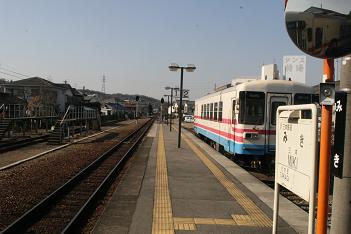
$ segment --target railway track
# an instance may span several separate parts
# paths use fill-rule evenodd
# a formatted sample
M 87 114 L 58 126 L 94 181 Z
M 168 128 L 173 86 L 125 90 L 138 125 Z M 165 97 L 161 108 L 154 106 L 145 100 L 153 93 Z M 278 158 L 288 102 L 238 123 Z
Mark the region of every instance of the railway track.
M 0 153 L 4 153 L 27 146 L 45 142 L 48 140 L 49 136 L 49 134 L 45 134 L 45 135 L 34 137 L 29 137 L 24 139 L 16 140 L 11 140 L 0 144 Z M 110 126 L 119 125 L 117 124 L 121 121 L 117 120 L 112 120 L 110 121 L 106 121 L 102 122 L 102 126 Z M 75 133 L 75 134 L 79 132 L 78 128 Z
M 2 233 L 68 233 L 77 232 L 90 214 L 94 209 L 98 200 L 103 197 L 109 186 L 114 180 L 145 134 L 154 121 L 150 120 L 141 127 L 130 134 L 104 153 L 93 162 L 82 170 L 58 189 L 49 195 L 15 221 L 2 231 Z
M 0 153 L 3 153 L 16 149 L 30 145 L 32 145 L 44 142 L 48 140 L 49 135 L 42 135 L 44 136 L 32 137 L 28 138 L 19 140 L 11 141 L 0 144 Z

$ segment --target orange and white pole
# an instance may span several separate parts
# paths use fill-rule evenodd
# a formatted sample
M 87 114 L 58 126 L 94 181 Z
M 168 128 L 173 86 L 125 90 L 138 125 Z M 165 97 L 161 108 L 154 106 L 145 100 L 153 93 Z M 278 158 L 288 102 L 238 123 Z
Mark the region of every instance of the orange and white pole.
M 323 105 L 322 109 L 320 139 L 320 147 L 319 170 L 318 193 L 317 221 L 316 234 L 327 234 L 328 207 L 329 188 L 330 172 L 330 166 L 331 144 L 331 136 L 332 114 L 332 106 Z M 334 59 L 324 59 L 324 74 L 325 82 L 330 82 L 334 81 Z

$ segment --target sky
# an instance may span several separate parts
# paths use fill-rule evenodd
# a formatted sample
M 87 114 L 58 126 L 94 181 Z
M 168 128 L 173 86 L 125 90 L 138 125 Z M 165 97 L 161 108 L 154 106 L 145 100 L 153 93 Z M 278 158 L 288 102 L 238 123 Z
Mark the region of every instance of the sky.
M 284 15 L 284 1 L 274 0 L 164 0 L 74 0 L 15 0 L 7 1 L 1 0 L 0 25 L 0 72 L 5 72 L 6 69 L 31 76 L 39 76 L 58 83 L 66 81 L 76 88 L 85 88 L 101 91 L 103 73 L 106 77 L 106 93 L 142 94 L 159 99 L 165 94 L 170 94 L 163 88 L 167 86 L 177 87 L 180 82 L 180 72 L 170 72 L 167 67 L 172 62 L 180 65 L 193 64 L 198 68 L 192 73 L 184 73 L 184 88 L 190 89 L 190 99 L 196 99 L 212 91 L 214 87 L 229 83 L 234 77 L 253 76 L 260 76 L 262 64 L 277 63 L 278 69 L 282 71 L 283 55 L 304 55 L 293 44 L 285 30 Z M 322 76 L 322 61 L 307 55 L 307 84 L 318 84 Z M 17 78 L 1 73 L 0 78 L 19 80 Z

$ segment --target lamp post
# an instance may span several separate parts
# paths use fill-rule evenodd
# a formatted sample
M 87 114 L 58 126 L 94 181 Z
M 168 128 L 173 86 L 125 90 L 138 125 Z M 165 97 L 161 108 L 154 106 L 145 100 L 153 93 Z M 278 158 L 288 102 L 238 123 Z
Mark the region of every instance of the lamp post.
M 169 99 L 171 95 L 166 95 L 165 93 L 164 97 L 167 97 L 167 123 L 168 125 L 169 118 L 170 114 L 169 116 L 168 110 L 170 106 L 169 103 L 170 105 L 169 100 Z
M 178 108 L 179 123 L 178 134 L 178 148 L 180 148 L 181 144 L 181 131 L 182 113 L 182 106 L 183 88 L 183 75 L 184 69 L 188 72 L 192 72 L 196 69 L 195 65 L 191 64 L 189 64 L 186 66 L 180 66 L 177 64 L 173 63 L 169 66 L 169 70 L 172 71 L 177 71 L 179 68 L 181 71 L 180 90 L 180 104 Z
M 177 90 L 180 88 L 176 88 L 167 86 L 167 87 L 164 88 L 167 90 L 171 90 L 171 98 L 170 103 L 171 107 L 170 114 L 170 123 L 169 121 L 170 125 L 170 130 L 171 132 L 172 123 L 173 109 L 172 104 L 173 106 L 172 102 L 173 104 L 173 90 Z

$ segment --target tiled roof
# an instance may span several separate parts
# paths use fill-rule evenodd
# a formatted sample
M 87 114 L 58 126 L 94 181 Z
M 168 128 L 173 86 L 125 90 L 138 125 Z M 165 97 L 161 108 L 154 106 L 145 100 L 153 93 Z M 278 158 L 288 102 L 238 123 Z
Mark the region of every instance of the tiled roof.
M 7 84 L 8 85 L 28 86 L 40 86 L 53 87 L 57 86 L 57 85 L 49 81 L 39 77 L 32 77 L 30 78 L 24 79 L 16 81 L 13 81 Z
M 46 87 L 64 89 L 72 89 L 72 87 L 68 84 L 60 84 L 54 83 L 45 79 L 38 77 L 33 77 L 25 79 L 14 81 L 13 81 L 4 85 L 5 86 L 35 86 Z

